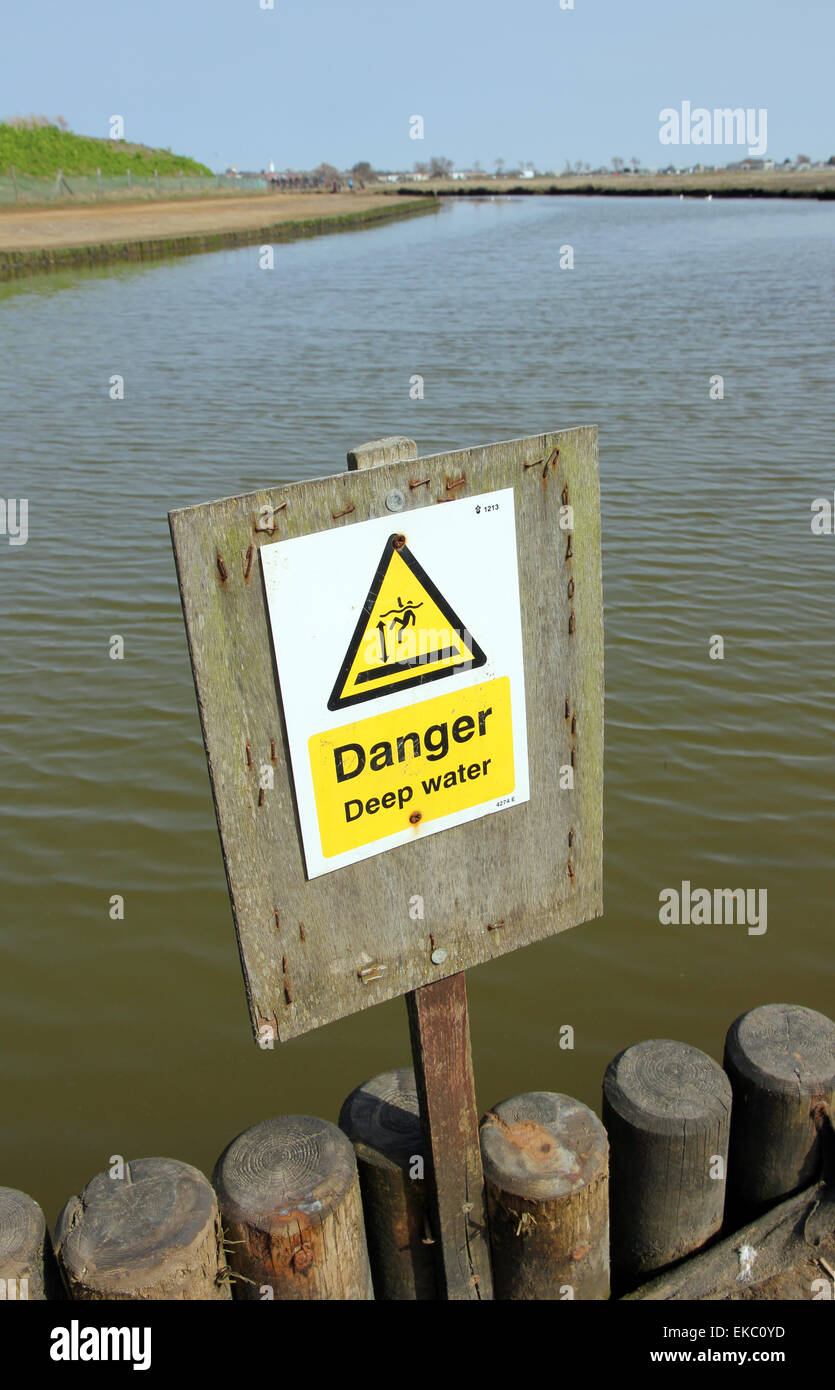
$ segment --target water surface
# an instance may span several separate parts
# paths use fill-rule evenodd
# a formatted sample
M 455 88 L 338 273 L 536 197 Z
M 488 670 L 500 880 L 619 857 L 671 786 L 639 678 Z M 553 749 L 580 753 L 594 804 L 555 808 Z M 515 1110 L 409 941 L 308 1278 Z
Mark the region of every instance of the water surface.
M 606 622 L 605 918 L 468 974 L 480 1107 L 525 1089 L 564 1090 L 597 1108 L 604 1065 L 623 1046 L 653 1036 L 680 1038 L 719 1057 L 730 1020 L 759 1003 L 787 1000 L 831 1012 L 835 710 L 835 538 L 810 534 L 811 501 L 835 491 L 832 205 L 579 198 L 456 203 L 435 217 L 278 247 L 274 271 L 261 271 L 256 247 L 144 266 L 13 283 L 0 300 L 3 495 L 30 498 L 28 545 L 0 545 L 3 657 L 0 679 L 0 1067 L 3 1095 L 1 1183 L 31 1191 L 52 1221 L 63 1202 L 115 1155 L 180 1157 L 206 1170 L 239 1130 L 275 1111 L 336 1115 L 347 1092 L 374 1072 L 409 1061 L 404 1003 L 397 1000 L 265 1053 L 251 1039 L 198 721 L 166 519 L 168 508 L 340 470 L 348 447 L 391 433 L 412 434 L 424 453 L 596 421 L 600 428 Z M 658 893 L 681 884 L 767 888 L 769 928 L 660 926 Z M 725 636 L 725 661 L 708 659 L 710 635 Z M 125 921 L 109 920 L 110 895 L 125 896 Z M 111 635 L 125 637 L 125 661 L 109 660 Z M 709 377 L 724 376 L 724 401 L 709 400 Z M 574 1051 L 558 1047 L 563 1023 L 575 1027 Z M 108 397 L 113 374 L 125 377 L 125 400 Z M 409 399 L 412 374 L 424 376 L 424 400 Z M 560 270 L 561 247 L 574 247 L 574 270 Z

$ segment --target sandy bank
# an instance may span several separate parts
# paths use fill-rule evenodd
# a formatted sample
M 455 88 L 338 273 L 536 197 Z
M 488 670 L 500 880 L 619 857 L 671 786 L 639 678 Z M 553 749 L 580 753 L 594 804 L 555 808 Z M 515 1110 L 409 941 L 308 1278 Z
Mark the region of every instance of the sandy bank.
M 307 193 L 202 200 L 194 204 L 171 202 L 27 208 L 0 212 L 0 278 L 75 265 L 98 264 L 114 260 L 142 260 L 260 242 L 287 240 L 302 236 L 346 230 L 428 210 L 425 200 L 397 200 L 380 193 L 339 194 Z

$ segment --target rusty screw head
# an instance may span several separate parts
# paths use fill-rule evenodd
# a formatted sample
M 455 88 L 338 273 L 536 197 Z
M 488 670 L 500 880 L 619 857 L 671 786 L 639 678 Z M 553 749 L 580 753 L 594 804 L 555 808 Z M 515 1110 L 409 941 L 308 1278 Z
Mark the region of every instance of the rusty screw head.
M 393 545 L 395 549 L 400 550 L 406 546 L 407 539 L 404 533 L 399 533 L 393 537 Z
M 309 1268 L 313 1263 L 313 1254 L 311 1246 L 307 1244 L 304 1244 L 294 1252 L 291 1258 L 291 1262 L 295 1271 L 300 1272 Z
M 421 821 L 422 817 L 422 813 L 418 811 L 415 811 L 410 814 L 409 820 L 412 825 L 417 825 Z

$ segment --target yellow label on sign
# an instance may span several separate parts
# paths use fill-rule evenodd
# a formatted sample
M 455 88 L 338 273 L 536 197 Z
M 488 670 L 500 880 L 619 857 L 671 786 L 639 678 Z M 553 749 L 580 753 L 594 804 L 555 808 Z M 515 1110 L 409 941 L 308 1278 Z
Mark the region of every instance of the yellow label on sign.
M 388 539 L 327 706 L 333 710 L 485 665 L 486 657 L 441 592 L 408 549 L 405 536 L 394 534 Z
M 307 741 L 323 856 L 331 857 L 406 831 L 418 836 L 424 823 L 505 797 L 511 805 L 515 784 L 510 684 L 506 676 L 482 684 L 450 691 L 442 696 L 314 735 Z

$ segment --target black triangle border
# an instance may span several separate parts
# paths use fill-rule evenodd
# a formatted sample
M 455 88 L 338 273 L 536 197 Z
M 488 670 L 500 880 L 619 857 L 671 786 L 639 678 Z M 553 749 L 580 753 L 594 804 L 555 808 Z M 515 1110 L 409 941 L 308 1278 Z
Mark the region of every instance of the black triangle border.
M 476 669 L 486 664 L 486 655 L 406 545 L 394 547 L 399 533 L 393 533 L 387 540 L 345 657 L 327 704 L 328 710 L 333 711 L 365 702 L 465 671 Z M 391 559 L 391 552 L 397 548 L 400 556 L 449 622 L 453 630 L 467 633 L 473 660 L 432 672 L 411 676 L 383 689 L 363 692 L 341 699 L 339 694 L 347 678 L 361 642 Z

